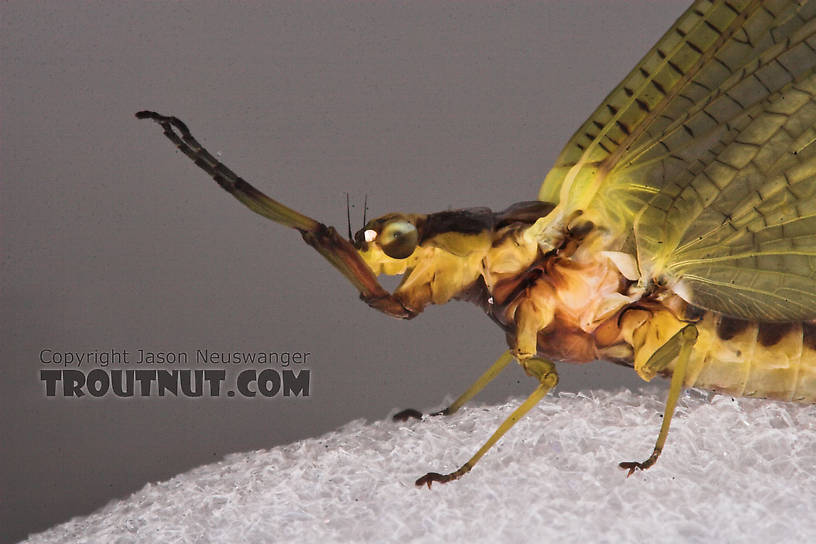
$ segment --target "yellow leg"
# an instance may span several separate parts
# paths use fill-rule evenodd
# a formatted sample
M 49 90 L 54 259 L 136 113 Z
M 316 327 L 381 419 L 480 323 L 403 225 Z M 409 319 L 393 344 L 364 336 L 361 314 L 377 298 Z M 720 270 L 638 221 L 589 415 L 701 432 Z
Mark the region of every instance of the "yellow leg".
M 642 462 L 622 462 L 618 465 L 623 469 L 628 469 L 627 478 L 636 470 L 644 470 L 652 466 L 657 460 L 663 449 L 668 433 L 672 416 L 684 382 L 689 359 L 698 335 L 698 331 L 694 325 L 688 325 L 679 331 L 663 346 L 655 352 L 645 365 L 656 373 L 666 367 L 676 354 L 677 359 L 673 371 L 668 398 L 666 404 L 661 428 L 652 455 L 646 460 Z
M 430 489 L 433 482 L 443 483 L 457 479 L 469 472 L 484 454 L 518 421 L 546 395 L 558 382 L 558 377 L 553 363 L 539 359 L 530 359 L 522 363 L 527 373 L 537 377 L 540 383 L 532 393 L 498 428 L 485 443 L 467 462 L 454 472 L 444 475 L 437 473 L 429 473 L 415 481 L 417 486 L 427 485 Z M 487 373 L 503 360 L 500 358 Z
M 505 368 L 513 359 L 512 351 L 508 350 L 499 357 L 471 386 L 450 405 L 442 410 L 429 414 L 433 416 L 442 415 L 450 415 L 454 413 L 477 394 Z M 404 421 L 410 418 L 421 419 L 422 413 L 414 409 L 406 409 L 394 415 L 392 419 L 396 421 Z
M 450 405 L 446 408 L 430 415 L 452 415 L 477 394 L 503 370 L 513 359 L 512 351 L 508 350 L 499 357 L 471 386 Z

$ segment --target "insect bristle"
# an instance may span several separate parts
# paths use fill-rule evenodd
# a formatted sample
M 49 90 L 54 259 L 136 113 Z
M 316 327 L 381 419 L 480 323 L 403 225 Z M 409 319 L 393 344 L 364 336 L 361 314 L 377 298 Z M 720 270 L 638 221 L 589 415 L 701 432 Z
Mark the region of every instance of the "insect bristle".
M 347 214 L 347 219 L 348 239 L 351 243 L 352 241 L 352 234 L 350 218 L 350 197 L 348 192 L 346 192 Z
M 367 192 L 364 196 L 363 220 L 363 229 L 367 223 Z

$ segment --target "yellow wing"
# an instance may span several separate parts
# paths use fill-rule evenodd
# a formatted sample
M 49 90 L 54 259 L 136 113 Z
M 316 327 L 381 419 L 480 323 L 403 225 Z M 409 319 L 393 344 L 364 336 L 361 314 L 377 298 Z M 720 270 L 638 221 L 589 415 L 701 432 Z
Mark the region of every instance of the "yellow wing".
M 538 198 L 557 203 L 562 218 L 577 210 L 615 235 L 625 247 L 634 244 L 644 282 L 659 282 L 697 306 L 740 318 L 767 321 L 807 320 L 816 318 L 816 144 L 816 41 L 816 1 L 696 1 L 572 137 L 546 178 Z

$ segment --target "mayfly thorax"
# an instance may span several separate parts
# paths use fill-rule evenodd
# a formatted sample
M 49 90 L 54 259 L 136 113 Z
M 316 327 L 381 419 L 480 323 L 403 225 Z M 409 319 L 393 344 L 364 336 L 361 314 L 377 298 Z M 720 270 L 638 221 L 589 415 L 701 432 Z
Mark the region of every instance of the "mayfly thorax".
M 462 467 L 449 474 L 427 473 L 416 485 L 450 481 L 464 475 L 508 429 L 559 382 L 554 362 L 587 362 L 602 359 L 629 366 L 647 381 L 658 375 L 672 378 L 663 423 L 652 455 L 645 461 L 619 464 L 630 472 L 652 466 L 662 451 L 678 396 L 685 386 L 736 395 L 816 404 L 816 144 L 816 9 L 816 2 L 734 0 L 722 2 L 696 1 L 577 131 L 549 171 L 536 201 L 523 201 L 501 211 L 479 208 L 424 214 L 392 213 L 371 221 L 347 240 L 335 230 L 264 195 L 209 154 L 179 119 L 144 110 L 136 115 L 159 123 L 170 140 L 227 191 L 256 213 L 295 229 L 357 288 L 363 301 L 387 315 L 410 320 L 427 306 L 457 299 L 476 303 L 504 332 L 509 348 L 469 389 L 440 414 L 453 414 L 514 359 L 538 382 L 533 392 Z M 403 275 L 400 285 L 389 294 L 376 280 L 380 274 Z

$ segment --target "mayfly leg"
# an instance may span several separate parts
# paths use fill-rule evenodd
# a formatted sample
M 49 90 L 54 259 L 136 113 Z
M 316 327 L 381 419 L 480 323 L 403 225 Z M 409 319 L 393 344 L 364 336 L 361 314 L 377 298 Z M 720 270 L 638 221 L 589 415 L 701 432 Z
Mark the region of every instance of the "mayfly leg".
M 173 116 L 167 116 L 151 111 L 136 112 L 137 119 L 150 119 L 162 127 L 164 135 L 199 167 L 212 177 L 219 185 L 239 201 L 257 214 L 299 231 L 305 242 L 315 249 L 350 281 L 360 293 L 360 298 L 373 308 L 394 317 L 409 319 L 416 316 L 416 312 L 403 306 L 401 302 L 382 288 L 371 270 L 360 257 L 352 242 L 342 238 L 336 230 L 290 208 L 264 194 L 219 161 L 196 140 L 184 122 Z
M 430 414 L 431 416 L 446 415 L 452 415 L 477 394 L 501 372 L 513 359 L 512 351 L 508 350 L 501 355 L 471 386 L 452 403 L 448 407 Z M 404 421 L 412 418 L 417 419 L 421 419 L 422 413 L 414 409 L 407 409 L 399 412 L 391 418 L 395 421 Z
M 450 405 L 444 409 L 430 415 L 452 415 L 477 394 L 489 383 L 504 370 L 513 359 L 513 353 L 509 350 L 501 355 L 471 386 Z
M 173 116 L 167 116 L 151 111 L 141 111 L 136 113 L 136 118 L 153 120 L 162 127 L 164 135 L 197 165 L 214 179 L 220 186 L 253 211 L 276 222 L 303 232 L 316 231 L 320 225 L 317 221 L 297 212 L 266 196 L 259 191 L 225 165 L 219 161 L 196 140 L 184 122 Z
M 433 482 L 443 483 L 455 480 L 468 473 L 484 454 L 517 422 L 545 396 L 558 382 L 558 376 L 554 364 L 550 361 L 534 358 L 522 362 L 527 373 L 537 378 L 540 383 L 528 398 L 518 407 L 508 417 L 482 446 L 467 462 L 454 472 L 447 474 L 442 474 L 431 472 L 416 480 L 415 484 L 419 486 L 426 485 L 430 488 Z M 491 368 L 495 367 L 502 359 L 500 358 Z
M 618 464 L 620 468 L 628 470 L 627 477 L 637 470 L 644 470 L 654 465 L 661 453 L 668 435 L 671 420 L 682 389 L 690 356 L 698 335 L 697 327 L 690 324 L 680 330 L 676 333 L 648 359 L 645 365 L 650 373 L 655 373 L 667 367 L 670 362 L 676 357 L 676 361 L 673 371 L 668 398 L 666 402 L 662 424 L 653 452 L 649 458 L 642 462 L 622 462 Z

